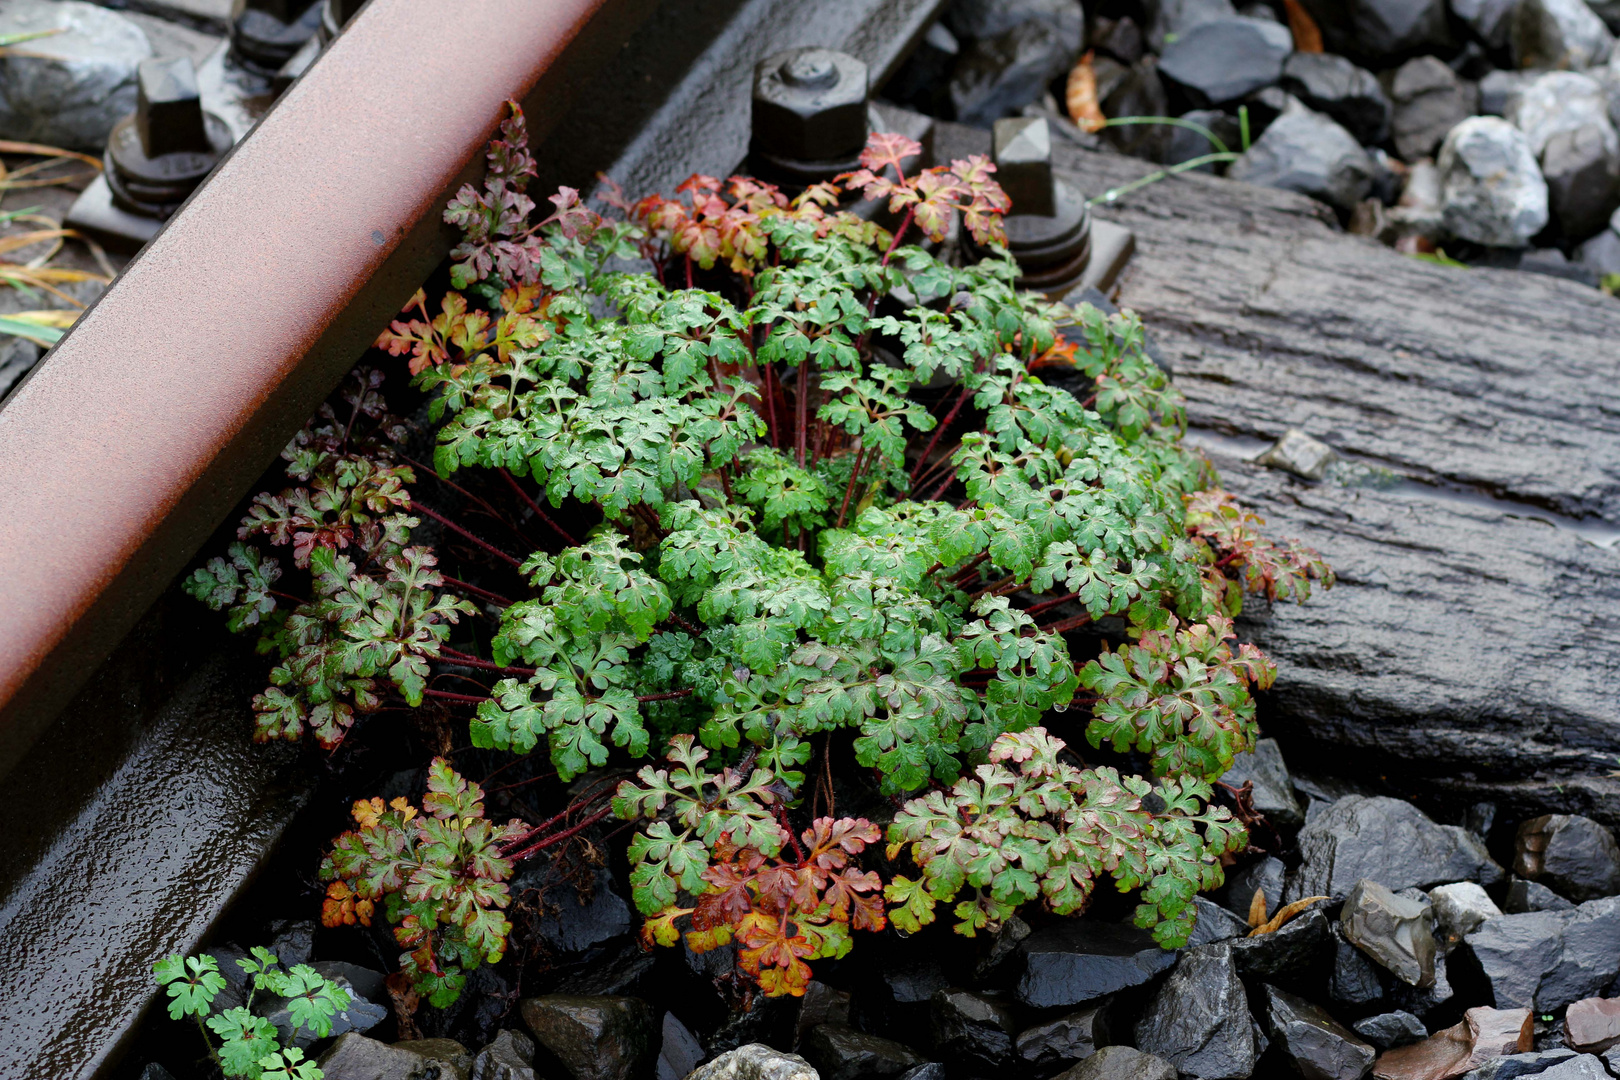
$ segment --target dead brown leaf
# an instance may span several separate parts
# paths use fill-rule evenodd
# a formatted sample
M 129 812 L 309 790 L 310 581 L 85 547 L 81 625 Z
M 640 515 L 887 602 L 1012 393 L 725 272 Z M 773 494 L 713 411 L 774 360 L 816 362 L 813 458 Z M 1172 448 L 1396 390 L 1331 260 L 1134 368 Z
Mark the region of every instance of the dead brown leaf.
M 1253 937 L 1275 932 L 1290 919 L 1304 911 L 1316 902 L 1327 900 L 1329 896 L 1312 896 L 1294 902 L 1284 906 L 1267 922 L 1252 929 L 1248 936 Z M 1263 897 L 1260 901 L 1263 910 Z M 1253 913 L 1251 907 L 1251 918 Z
M 1319 27 L 1305 9 L 1301 0 L 1284 0 L 1287 22 L 1294 38 L 1294 46 L 1296 51 L 1304 53 L 1320 53 L 1324 51 L 1324 45 Z
M 1097 99 L 1097 85 L 1093 62 L 1094 52 L 1087 51 L 1070 71 L 1066 86 L 1065 105 L 1070 117 L 1077 126 L 1088 132 L 1096 132 L 1106 126 L 1106 118 Z
M 1262 887 L 1257 887 L 1251 901 L 1248 916 L 1248 925 L 1252 928 L 1263 925 L 1267 919 L 1267 905 Z

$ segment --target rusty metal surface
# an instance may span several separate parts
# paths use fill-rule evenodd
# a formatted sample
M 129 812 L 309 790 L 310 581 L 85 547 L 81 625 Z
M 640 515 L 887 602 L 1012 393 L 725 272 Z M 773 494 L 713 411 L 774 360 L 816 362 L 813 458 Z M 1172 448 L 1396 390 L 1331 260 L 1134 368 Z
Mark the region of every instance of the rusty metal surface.
M 524 101 L 532 127 L 543 133 L 567 108 L 571 90 L 613 53 L 649 5 L 643 0 L 374 0 L 281 101 L 0 409 L 0 774 L 5 773 L 182 566 L 411 292 L 444 256 L 450 239 L 437 213 L 450 192 L 482 169 L 481 152 L 509 96 Z

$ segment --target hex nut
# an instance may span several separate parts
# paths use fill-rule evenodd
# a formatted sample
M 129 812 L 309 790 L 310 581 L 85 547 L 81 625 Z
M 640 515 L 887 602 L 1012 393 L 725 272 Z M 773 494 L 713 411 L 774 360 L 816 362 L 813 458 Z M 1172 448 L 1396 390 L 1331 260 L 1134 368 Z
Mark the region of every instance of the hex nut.
M 1018 117 L 996 120 L 993 130 L 993 159 L 997 168 L 996 178 L 1011 201 L 1011 213 L 1051 216 L 1055 208 L 1055 190 L 1052 166 L 1051 134 L 1047 119 Z
M 148 158 L 156 158 L 166 154 L 188 152 L 207 152 L 211 149 L 205 126 L 195 69 L 189 57 L 180 56 L 167 59 L 150 59 L 140 62 L 137 71 L 137 104 L 135 123 L 143 151 Z
M 868 69 L 864 63 L 847 54 L 823 48 L 800 48 L 773 54 L 755 66 L 752 100 L 753 149 L 767 154 L 804 161 L 823 161 L 851 157 L 863 147 L 867 134 Z

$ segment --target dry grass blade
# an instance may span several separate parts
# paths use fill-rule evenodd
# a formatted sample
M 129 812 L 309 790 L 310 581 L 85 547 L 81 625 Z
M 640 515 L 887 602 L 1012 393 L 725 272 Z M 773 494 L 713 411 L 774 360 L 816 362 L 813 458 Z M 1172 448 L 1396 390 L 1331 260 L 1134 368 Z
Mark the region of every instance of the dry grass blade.
M 39 310 L 0 315 L 0 333 L 21 337 L 47 348 L 55 344 L 78 317 L 79 311 Z
M 11 236 L 0 237 L 0 254 L 6 253 L 47 241 L 78 236 L 77 232 L 59 228 L 35 230 Z
M 1252 929 L 1263 925 L 1267 920 L 1267 906 L 1263 888 L 1257 887 L 1251 900 L 1248 915 L 1248 924 Z
M 1106 124 L 1106 118 L 1097 99 L 1097 85 L 1093 62 L 1094 53 L 1088 50 L 1070 71 L 1066 86 L 1066 108 L 1072 121 L 1083 130 L 1089 132 L 1100 131 Z
M 69 158 L 81 161 L 92 166 L 99 172 L 102 168 L 102 162 L 100 158 L 87 154 L 42 144 L 5 140 L 0 140 L 0 153 L 18 154 L 62 158 Z
M 1249 937 L 1258 936 L 1275 932 L 1290 919 L 1304 911 L 1312 905 L 1320 901 L 1328 900 L 1329 896 L 1312 896 L 1294 902 L 1284 906 L 1267 922 L 1251 930 Z
M 1320 53 L 1325 50 L 1320 29 L 1305 9 L 1301 0 L 1284 0 L 1287 22 L 1294 39 L 1295 50 L 1304 53 Z

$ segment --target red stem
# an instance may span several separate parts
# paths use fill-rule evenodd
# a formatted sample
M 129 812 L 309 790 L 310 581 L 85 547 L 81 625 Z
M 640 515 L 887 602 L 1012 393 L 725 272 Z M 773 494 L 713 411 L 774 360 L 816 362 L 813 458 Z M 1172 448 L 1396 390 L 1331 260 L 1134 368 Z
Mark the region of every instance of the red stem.
M 527 858 L 540 851 L 570 838 L 578 833 L 608 817 L 612 812 L 611 804 L 570 828 L 542 839 L 522 850 L 508 853 L 509 848 L 503 848 L 503 856 L 515 862 Z
M 936 429 L 914 468 L 911 479 L 915 483 L 941 437 L 954 421 L 960 411 L 971 395 L 971 391 L 965 384 L 955 404 Z
M 413 500 L 411 509 L 419 511 L 442 524 L 493 555 L 509 563 L 515 567 L 521 567 L 521 561 L 481 539 L 458 524 L 420 503 Z
M 1060 633 L 1078 628 L 1093 622 L 1091 617 L 1087 612 L 1058 622 L 1040 627 L 1046 633 Z
M 538 671 L 534 668 L 511 666 L 504 666 L 472 656 L 447 647 L 441 647 L 441 655 L 447 662 L 462 666 L 514 675 L 532 676 Z
M 806 855 L 797 837 L 787 819 L 786 812 L 780 803 L 775 803 L 772 808 L 779 824 L 787 834 L 797 862 L 802 865 L 806 860 Z
M 899 227 L 895 233 L 892 241 L 881 262 L 881 266 L 886 267 L 889 263 L 894 253 L 900 245 L 900 241 L 913 220 L 917 204 L 913 203 L 908 209 Z
M 1032 617 L 1037 614 L 1077 598 L 1078 593 L 1071 593 L 1036 604 L 1024 609 L 1026 614 Z
M 424 695 L 458 703 L 479 704 L 486 701 L 488 697 L 480 697 L 453 693 L 426 688 L 422 691 Z
M 851 476 L 846 488 L 835 528 L 842 529 L 844 525 L 848 507 L 862 467 L 862 459 L 865 453 L 864 446 L 857 454 L 852 469 Z
M 406 455 L 401 455 L 402 459 L 412 466 L 432 476 L 435 480 L 477 504 L 526 543 L 532 545 L 533 541 L 523 533 L 518 524 L 510 520 L 490 503 L 439 474 L 430 467 L 413 459 Z
M 808 417 L 809 379 L 809 361 L 807 357 L 799 366 L 799 376 L 796 382 L 796 418 L 797 422 L 796 441 L 797 463 L 800 468 L 805 467 Z
M 637 696 L 637 702 L 649 702 L 684 698 L 690 696 L 695 692 L 691 689 Z
M 457 578 L 441 574 L 444 583 L 448 586 L 481 596 L 500 606 L 509 607 L 513 605 L 515 601 Z
M 577 546 L 577 541 L 565 530 L 554 522 L 544 511 L 537 502 L 525 492 L 505 467 L 497 469 L 517 495 L 525 502 L 538 518 L 555 532 L 570 546 Z

